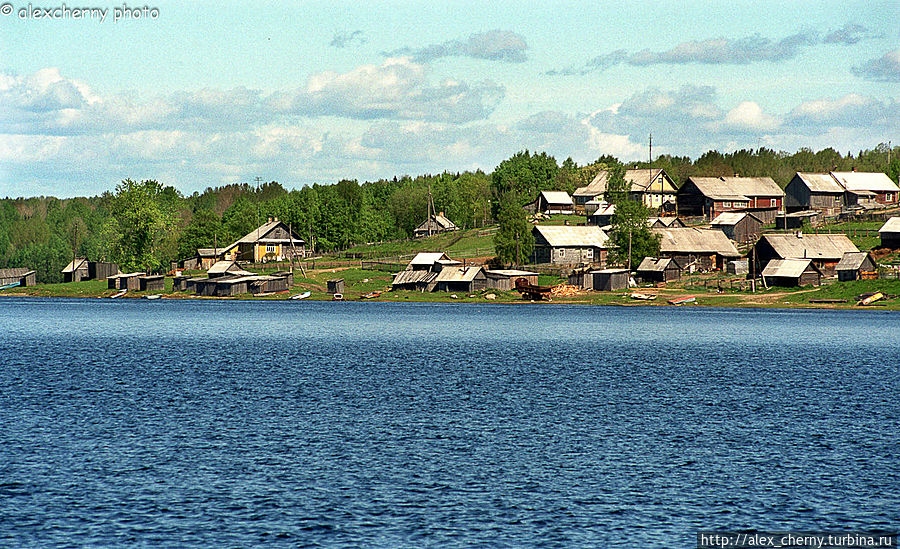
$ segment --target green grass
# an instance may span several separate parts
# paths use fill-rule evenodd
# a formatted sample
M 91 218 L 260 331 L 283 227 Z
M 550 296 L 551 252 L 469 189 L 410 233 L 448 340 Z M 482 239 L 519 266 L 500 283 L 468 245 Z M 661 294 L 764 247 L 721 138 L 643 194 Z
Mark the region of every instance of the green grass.
M 366 259 L 389 258 L 412 255 L 425 251 L 440 251 L 448 253 L 452 257 L 454 253 L 461 257 L 488 256 L 494 255 L 492 234 L 482 234 L 489 231 L 493 232 L 495 228 L 488 227 L 461 231 L 455 231 L 424 238 L 356 246 L 334 256 L 343 257 L 347 254 L 363 254 Z

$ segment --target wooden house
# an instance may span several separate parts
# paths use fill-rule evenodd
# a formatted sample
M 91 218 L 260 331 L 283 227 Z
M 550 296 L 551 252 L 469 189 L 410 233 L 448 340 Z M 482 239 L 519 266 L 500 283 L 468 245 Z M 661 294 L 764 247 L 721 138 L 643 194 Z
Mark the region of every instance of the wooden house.
M 64 282 L 78 282 L 84 280 L 89 280 L 89 266 L 86 258 L 76 258 L 65 266 L 62 272 L 64 278 Z
M 881 247 L 892 249 L 900 249 L 900 217 L 890 217 L 879 230 L 879 234 L 881 242 Z
M 165 275 L 146 275 L 138 277 L 139 287 L 140 291 L 164 291 L 165 287 Z
M 831 174 L 797 172 L 785 189 L 785 204 L 787 212 L 794 212 L 810 210 L 820 211 L 825 217 L 836 217 L 841 213 L 845 189 Z
M 591 288 L 596 291 L 615 291 L 627 289 L 629 285 L 630 273 L 627 269 L 617 268 L 606 269 L 591 271 L 590 274 L 592 283 Z
M 599 227 L 591 225 L 583 226 L 544 226 L 538 225 L 533 228 L 532 233 L 535 239 L 534 248 L 531 259 L 532 263 L 548 263 L 558 265 L 576 265 L 585 264 L 605 266 L 606 262 L 608 235 Z
M 515 281 L 520 278 L 525 278 L 529 284 L 538 285 L 538 273 L 528 271 L 513 269 L 505 269 L 501 270 L 484 270 L 487 287 L 503 291 L 511 291 L 515 289 Z
M 839 281 L 847 281 L 865 279 L 878 279 L 877 265 L 871 254 L 867 252 L 846 252 L 836 266 L 835 271 Z
M 671 178 L 661 169 L 632 169 L 624 171 L 624 179 L 629 187 L 629 197 L 633 200 L 638 201 L 650 208 L 657 211 L 670 210 L 675 205 L 676 188 Z M 586 203 L 598 197 L 603 197 L 607 190 L 607 186 L 611 171 L 602 169 L 587 186 L 576 189 L 573 199 L 576 208 L 580 211 L 584 211 Z
M 773 223 L 777 214 L 783 208 L 784 192 L 770 177 L 690 177 L 677 192 L 677 211 L 680 216 L 701 216 L 711 221 L 723 212 L 741 211 L 751 212 L 765 224 Z
M 811 259 L 804 259 L 793 258 L 789 259 L 774 259 L 769 261 L 761 273 L 766 286 L 778 286 L 789 287 L 793 286 L 820 285 L 823 274 Z
M 831 174 L 844 189 L 844 208 L 861 207 L 866 209 L 897 206 L 900 196 L 900 187 L 885 174 L 880 172 L 831 172 Z
M 303 257 L 306 253 L 306 243 L 283 222 L 275 218 L 271 218 L 265 223 L 231 244 L 222 248 L 205 248 L 197 249 L 201 268 L 208 268 L 220 260 L 243 261 L 257 263 L 273 261 L 283 261 L 297 257 Z
M 442 210 L 439 214 L 431 214 L 431 218 L 424 221 L 414 230 L 414 237 L 419 238 L 442 233 L 459 230 L 457 226 L 445 216 Z
M 739 243 L 751 243 L 757 239 L 762 232 L 762 228 L 763 222 L 753 214 L 748 212 L 725 212 L 717 216 L 711 223 L 711 228 L 721 230 L 730 239 Z
M 671 258 L 661 258 L 645 257 L 636 270 L 636 276 L 642 283 L 663 283 L 680 279 L 681 275 L 681 268 L 675 260 Z
M 136 272 L 132 273 L 122 273 L 108 277 L 107 279 L 108 289 L 123 290 L 136 291 L 140 290 L 140 282 L 139 278 L 146 273 L 141 272 Z
M 835 268 L 846 252 L 860 252 L 845 234 L 807 234 L 799 232 L 796 233 L 763 234 L 757 242 L 751 255 L 756 261 L 754 272 L 758 272 L 773 259 L 811 259 L 824 276 L 834 276 Z
M 7 268 L 5 269 L 0 269 L 0 288 L 36 286 L 36 271 L 26 268 Z
M 451 266 L 442 269 L 435 279 L 435 291 L 458 292 L 473 293 L 484 289 L 488 286 L 486 276 L 481 266 Z
M 660 236 L 660 258 L 672 258 L 685 270 L 692 273 L 696 270 L 724 270 L 727 261 L 741 257 L 734 245 L 722 231 L 717 229 L 685 228 L 670 228 L 666 229 L 651 229 L 654 233 Z
M 535 211 L 544 213 L 549 215 L 554 214 L 569 214 L 574 213 L 574 203 L 572 198 L 568 193 L 560 191 L 542 191 L 538 196 L 535 205 Z

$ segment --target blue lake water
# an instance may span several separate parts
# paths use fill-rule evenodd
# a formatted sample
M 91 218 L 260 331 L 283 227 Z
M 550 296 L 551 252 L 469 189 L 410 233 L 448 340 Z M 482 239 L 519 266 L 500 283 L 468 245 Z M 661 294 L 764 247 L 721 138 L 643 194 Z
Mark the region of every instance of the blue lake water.
M 900 314 L 883 312 L 587 307 L 546 305 L 259 302 L 196 300 L 91 300 L 0 298 L 0 547 L 52 546 L 527 547 L 693 547 L 697 530 L 896 530 L 900 520 Z

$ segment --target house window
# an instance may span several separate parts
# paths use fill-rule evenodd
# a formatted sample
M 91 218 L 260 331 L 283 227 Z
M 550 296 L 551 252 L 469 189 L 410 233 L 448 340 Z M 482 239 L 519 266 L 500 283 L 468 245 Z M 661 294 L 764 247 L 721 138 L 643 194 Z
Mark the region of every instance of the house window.
M 276 245 L 272 244 L 267 244 L 266 247 L 266 253 L 276 253 L 277 249 L 276 250 Z
M 593 259 L 593 249 L 591 248 L 587 248 L 589 249 L 585 249 L 583 253 L 583 257 L 586 259 Z
M 722 207 L 725 208 L 730 208 L 732 207 L 732 203 L 729 201 L 727 201 L 722 203 Z
M 774 199 L 774 198 L 770 200 L 770 207 L 777 207 L 777 199 Z

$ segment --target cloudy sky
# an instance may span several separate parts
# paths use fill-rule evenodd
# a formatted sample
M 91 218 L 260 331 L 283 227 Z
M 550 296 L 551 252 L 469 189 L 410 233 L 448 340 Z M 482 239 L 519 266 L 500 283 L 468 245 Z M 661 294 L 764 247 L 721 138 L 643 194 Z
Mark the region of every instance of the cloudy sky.
M 159 2 L 131 13 L 132 4 L 98 3 L 83 6 L 107 10 L 104 15 L 73 11 L 75 1 L 59 2 L 0 2 L 0 196 L 89 195 L 112 189 L 121 178 L 154 179 L 188 193 L 227 183 L 276 180 L 289 188 L 350 178 L 361 180 L 481 168 L 488 171 L 520 149 L 540 150 L 584 164 L 606 153 L 628 160 L 648 158 L 647 139 L 653 133 L 653 152 L 696 157 L 710 149 L 725 151 L 762 146 L 793 152 L 802 147 L 859 151 L 900 137 L 900 4 L 897 0 L 737 1 L 613 1 L 567 2 L 445 1 Z

